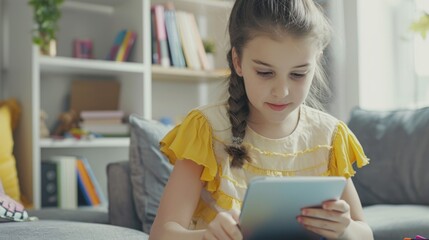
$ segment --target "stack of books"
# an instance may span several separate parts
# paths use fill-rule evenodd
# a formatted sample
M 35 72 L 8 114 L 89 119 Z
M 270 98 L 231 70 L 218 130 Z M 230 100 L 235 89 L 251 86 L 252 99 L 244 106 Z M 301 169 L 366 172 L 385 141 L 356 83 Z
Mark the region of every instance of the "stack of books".
M 127 30 L 121 30 L 116 36 L 112 47 L 106 58 L 107 60 L 124 62 L 125 61 L 129 61 L 130 59 L 131 52 L 135 44 L 137 36 L 136 32 Z
M 172 66 L 182 68 L 186 67 L 196 70 L 209 70 L 210 68 L 208 59 L 194 14 L 183 11 L 176 11 L 172 2 L 164 4 L 154 4 L 151 9 L 152 49 L 152 63 L 167 67 Z
M 82 121 L 80 124 L 81 129 L 88 132 L 99 135 L 101 137 L 125 137 L 129 136 L 129 126 L 127 123 L 123 123 L 124 112 L 120 111 L 82 111 L 80 115 Z
M 65 209 L 75 209 L 79 206 L 92 206 L 107 205 L 107 200 L 93 171 L 87 159 L 77 156 L 51 156 L 49 159 L 42 161 L 41 172 L 41 193 L 42 207 L 57 207 Z

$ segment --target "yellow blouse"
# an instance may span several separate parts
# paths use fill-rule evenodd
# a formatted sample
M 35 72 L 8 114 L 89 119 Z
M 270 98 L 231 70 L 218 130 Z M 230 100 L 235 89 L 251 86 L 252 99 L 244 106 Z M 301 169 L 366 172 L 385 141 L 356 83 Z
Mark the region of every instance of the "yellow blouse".
M 204 167 L 200 180 L 206 183 L 201 195 L 198 206 L 194 213 L 191 229 L 203 229 L 221 211 L 228 211 L 232 209 L 240 210 L 247 186 L 251 179 L 257 176 L 343 176 L 348 178 L 355 173 L 352 164 L 356 161 L 359 168 L 369 163 L 369 159 L 365 155 L 360 144 L 354 135 L 344 123 L 325 113 L 306 106 L 300 107 L 300 119 L 294 132 L 289 136 L 279 139 L 270 139 L 260 135 L 247 126 L 243 144 L 247 147 L 253 162 L 244 164 L 243 168 L 239 169 L 230 167 L 230 157 L 224 150 L 226 144 L 230 144 L 232 140 L 231 127 L 227 113 L 227 107 L 226 102 L 197 108 L 191 111 L 181 124 L 175 127 L 161 142 L 161 149 L 173 165 L 177 159 L 188 159 Z

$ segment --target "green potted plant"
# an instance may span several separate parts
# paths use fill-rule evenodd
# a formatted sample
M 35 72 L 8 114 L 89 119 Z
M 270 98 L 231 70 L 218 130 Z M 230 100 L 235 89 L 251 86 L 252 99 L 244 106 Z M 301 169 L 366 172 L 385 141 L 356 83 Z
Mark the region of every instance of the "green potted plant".
M 429 13 L 424 13 L 419 19 L 412 23 L 410 27 L 412 31 L 417 32 L 415 33 L 420 33 L 420 34 L 424 40 L 425 39 L 429 30 Z
M 37 26 L 37 27 L 34 31 L 35 33 L 33 37 L 33 43 L 39 46 L 40 52 L 44 55 L 56 56 L 56 33 L 58 29 L 57 23 L 61 16 L 60 7 L 64 0 L 29 0 L 28 4 L 33 7 L 34 13 L 34 20 Z
M 204 49 L 206 53 L 208 60 L 209 65 L 208 67 L 209 69 L 207 70 L 213 70 L 215 66 L 214 62 L 214 54 L 216 51 L 216 47 L 214 41 L 209 40 L 205 39 L 207 40 L 203 40 L 203 43 Z

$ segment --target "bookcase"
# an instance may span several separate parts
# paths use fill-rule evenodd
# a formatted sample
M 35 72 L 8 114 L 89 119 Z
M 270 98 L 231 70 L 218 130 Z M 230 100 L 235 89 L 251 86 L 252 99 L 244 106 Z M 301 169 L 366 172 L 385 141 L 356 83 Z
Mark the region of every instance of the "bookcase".
M 105 167 L 109 163 L 128 159 L 129 138 L 110 138 L 86 140 L 56 140 L 39 138 L 40 110 L 43 109 L 48 115 L 47 126 L 52 129 L 60 113 L 69 110 L 64 107 L 69 98 L 71 84 L 73 80 L 115 80 L 120 82 L 121 86 L 119 104 L 119 109 L 129 114 L 134 113 L 149 119 L 157 119 L 167 116 L 171 117 L 184 116 L 191 108 L 204 104 L 217 97 L 217 93 L 226 73 L 226 60 L 227 38 L 226 25 L 232 2 L 217 0 L 173 0 L 175 8 L 195 14 L 202 37 L 214 39 L 217 49 L 215 60 L 216 70 L 208 71 L 197 71 L 186 69 L 167 68 L 151 64 L 151 32 L 150 13 L 152 4 L 166 2 L 157 0 L 64 0 L 57 39 L 57 56 L 51 57 L 41 55 L 37 47 L 32 45 L 33 13 L 26 0 L 3 0 L 2 14 L 7 15 L 7 24 L 3 30 L 7 42 L 3 54 L 5 73 L 6 97 L 17 97 L 22 105 L 22 116 L 20 126 L 15 137 L 15 154 L 17 161 L 21 191 L 26 201 L 36 208 L 41 206 L 41 161 L 55 155 L 74 155 L 83 156 L 89 160 L 96 176 L 106 194 L 107 184 Z M 125 28 L 137 32 L 137 39 L 128 62 L 117 62 L 105 60 L 117 33 Z M 72 57 L 72 43 L 75 38 L 92 39 L 94 59 L 78 59 Z

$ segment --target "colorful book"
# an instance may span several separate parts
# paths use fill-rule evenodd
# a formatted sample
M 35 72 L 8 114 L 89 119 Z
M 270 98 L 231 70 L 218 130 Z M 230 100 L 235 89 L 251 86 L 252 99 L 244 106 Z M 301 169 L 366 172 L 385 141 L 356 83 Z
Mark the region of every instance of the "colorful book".
M 115 60 L 117 55 L 117 53 L 119 49 L 120 48 L 123 41 L 127 32 L 127 30 L 121 30 L 116 36 L 112 47 L 109 53 L 106 58 L 108 60 Z
M 135 32 L 131 31 L 126 31 L 125 37 L 124 38 L 117 52 L 115 60 L 118 61 L 127 61 L 130 54 L 132 48 L 133 48 L 136 38 L 137 34 Z
M 87 201 L 88 202 L 89 202 L 91 206 L 96 206 L 100 204 L 100 199 L 96 191 L 95 187 L 91 178 L 88 172 L 82 159 L 77 159 L 76 163 L 76 167 L 78 175 L 78 179 L 79 185 L 83 191 L 84 196 Z
M 134 47 L 137 37 L 137 33 L 132 31 L 130 33 L 130 37 L 129 37 L 127 42 L 126 43 L 126 47 L 125 52 L 122 59 L 120 60 L 125 61 L 130 61 L 130 57 L 132 50 Z
M 168 67 L 170 66 L 169 50 L 168 49 L 167 36 L 165 27 L 164 6 L 160 4 L 153 4 L 152 7 L 151 11 L 154 12 L 155 22 L 156 35 L 156 39 L 158 43 L 158 54 L 160 58 L 160 62 L 161 66 Z
M 107 205 L 108 202 L 106 197 L 102 190 L 98 180 L 97 179 L 90 165 L 88 160 L 85 158 L 81 158 L 82 161 L 89 176 L 94 187 L 98 197 L 101 205 Z

